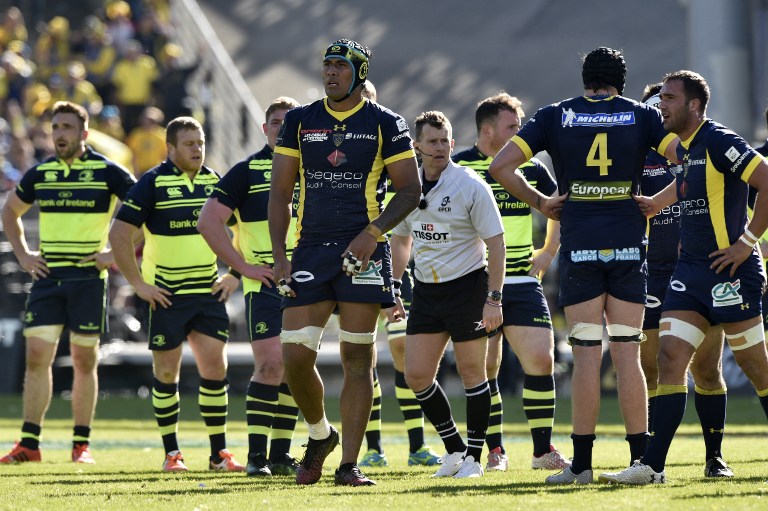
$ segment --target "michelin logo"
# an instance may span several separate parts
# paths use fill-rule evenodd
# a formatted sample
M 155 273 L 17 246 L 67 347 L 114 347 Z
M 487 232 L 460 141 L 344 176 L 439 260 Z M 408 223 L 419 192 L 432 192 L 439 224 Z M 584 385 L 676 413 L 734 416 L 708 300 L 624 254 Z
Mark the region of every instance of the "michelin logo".
M 630 125 L 635 124 L 635 116 L 634 112 L 600 113 L 580 113 L 574 112 L 572 108 L 562 110 L 561 121 L 563 127 L 585 126 L 600 127 Z

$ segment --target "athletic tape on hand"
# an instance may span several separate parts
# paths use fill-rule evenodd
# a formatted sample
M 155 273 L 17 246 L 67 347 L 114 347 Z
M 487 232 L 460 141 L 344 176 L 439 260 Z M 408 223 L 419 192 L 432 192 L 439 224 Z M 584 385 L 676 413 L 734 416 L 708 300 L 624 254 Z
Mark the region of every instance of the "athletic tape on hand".
M 286 279 L 280 279 L 278 282 L 278 293 L 283 296 L 287 296 L 286 297 L 290 296 L 292 291 L 293 291 L 291 287 L 287 285 L 287 283 Z
M 360 272 L 362 268 L 362 261 L 358 259 L 349 251 L 345 256 L 342 265 L 342 270 L 348 275 L 354 275 Z

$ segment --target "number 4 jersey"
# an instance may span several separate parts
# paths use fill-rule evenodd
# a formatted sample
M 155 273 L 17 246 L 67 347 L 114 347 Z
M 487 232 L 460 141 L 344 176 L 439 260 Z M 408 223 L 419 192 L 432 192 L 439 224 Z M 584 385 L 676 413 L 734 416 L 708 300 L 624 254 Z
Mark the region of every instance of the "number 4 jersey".
M 631 195 L 638 192 L 646 155 L 652 147 L 662 154 L 675 136 L 664 131 L 661 115 L 657 109 L 620 96 L 581 96 L 541 108 L 512 139 L 529 159 L 541 151 L 547 151 L 551 157 L 559 192 L 569 194 L 561 215 L 561 245 L 563 251 L 633 248 L 642 246 L 647 222 Z

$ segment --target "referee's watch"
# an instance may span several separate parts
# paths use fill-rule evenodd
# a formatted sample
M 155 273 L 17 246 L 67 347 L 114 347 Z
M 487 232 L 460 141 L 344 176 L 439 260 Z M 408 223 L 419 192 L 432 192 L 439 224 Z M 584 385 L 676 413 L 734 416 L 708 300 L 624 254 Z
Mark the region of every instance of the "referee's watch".
M 501 301 L 502 299 L 502 294 L 500 291 L 496 290 L 492 290 L 487 293 L 487 297 L 491 300 L 497 302 Z

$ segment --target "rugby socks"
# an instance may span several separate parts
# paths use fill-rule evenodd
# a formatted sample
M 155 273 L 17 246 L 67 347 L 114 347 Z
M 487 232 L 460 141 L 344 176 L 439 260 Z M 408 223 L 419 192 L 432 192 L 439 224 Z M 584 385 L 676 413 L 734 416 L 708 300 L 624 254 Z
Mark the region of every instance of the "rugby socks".
M 274 421 L 279 399 L 279 386 L 250 381 L 248 386 L 246 400 L 246 414 L 249 454 L 263 453 L 266 457 L 268 440 Z
M 587 435 L 580 435 L 572 434 L 571 437 L 573 445 L 573 449 L 574 455 L 572 461 L 571 471 L 575 474 L 579 474 L 586 470 L 592 470 L 592 458 L 593 444 L 596 438 L 595 434 Z
M 21 438 L 19 444 L 23 447 L 34 450 L 39 449 L 41 434 L 41 425 L 28 422 L 24 422 L 21 429 Z
M 491 391 L 487 380 L 476 386 L 465 390 L 466 397 L 467 437 L 467 447 L 466 457 L 472 456 L 476 462 L 480 460 L 487 430 L 488 429 L 491 406 Z
M 664 469 L 666 457 L 673 438 L 681 422 L 685 412 L 687 397 L 687 385 L 659 385 L 657 389 L 656 405 L 657 411 L 654 417 L 654 435 L 647 448 L 642 458 L 643 463 L 650 466 L 656 472 L 660 472 Z
M 403 416 L 406 429 L 409 441 L 409 452 L 414 453 L 424 445 L 424 421 L 421 407 L 413 391 L 408 386 L 406 382 L 404 373 L 395 370 L 395 391 L 400 410 Z
M 165 384 L 154 378 L 152 392 L 152 402 L 154 410 L 154 414 L 159 428 L 164 447 L 166 453 L 179 450 L 177 439 L 178 423 L 179 418 L 180 402 L 177 383 Z
M 285 455 L 289 454 L 292 439 L 298 418 L 299 410 L 286 382 L 279 386 L 278 402 L 274 420 L 272 424 L 270 447 L 269 453 L 271 461 L 284 461 Z
M 486 441 L 489 451 L 497 448 L 501 448 L 501 453 L 506 453 L 502 443 L 503 407 L 502 398 L 498 386 L 498 380 L 496 378 L 487 380 L 490 390 L 491 404 L 489 421 L 486 436 Z
M 433 381 L 433 383 L 425 389 L 414 394 L 421 405 L 423 413 L 432 424 L 441 438 L 448 453 L 465 452 L 467 448 L 460 435 L 452 416 L 450 404 L 443 390 L 437 381 Z M 485 425 L 483 429 L 487 428 L 488 410 L 485 411 Z
M 211 453 L 211 459 L 216 462 L 220 461 L 218 452 L 226 448 L 226 429 L 228 398 L 228 379 L 218 381 L 201 378 L 199 387 L 198 402 L 201 415 L 205 423 L 207 432 L 209 437 Z
M 757 394 L 759 398 L 762 407 L 766 415 L 767 418 L 768 416 L 768 388 L 761 390 L 757 390 Z
M 647 389 L 648 397 L 648 431 L 653 435 L 653 418 L 655 413 L 656 397 L 657 389 Z
M 523 407 L 530 428 L 534 452 L 534 456 L 540 456 L 550 452 L 551 438 L 554 421 L 555 409 L 555 383 L 553 375 L 536 376 L 525 374 L 523 385 Z
M 75 425 L 73 429 L 73 448 L 81 445 L 89 445 L 89 440 L 91 429 L 89 426 Z
M 647 446 L 650 436 L 648 432 L 639 433 L 626 435 L 625 440 L 629 443 L 630 451 L 630 462 L 628 466 L 631 466 L 634 461 L 642 458 Z
M 715 457 L 722 457 L 721 451 L 726 417 L 727 389 L 723 388 L 712 390 L 705 390 L 696 386 L 694 400 L 695 406 L 701 426 L 705 443 L 706 453 L 705 459 L 709 460 Z
M 381 416 L 382 394 L 377 369 L 373 368 L 373 398 L 371 411 L 365 433 L 366 441 L 368 446 L 368 450 L 374 450 L 381 454 L 382 453 L 381 438 L 381 431 L 382 425 Z

